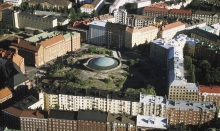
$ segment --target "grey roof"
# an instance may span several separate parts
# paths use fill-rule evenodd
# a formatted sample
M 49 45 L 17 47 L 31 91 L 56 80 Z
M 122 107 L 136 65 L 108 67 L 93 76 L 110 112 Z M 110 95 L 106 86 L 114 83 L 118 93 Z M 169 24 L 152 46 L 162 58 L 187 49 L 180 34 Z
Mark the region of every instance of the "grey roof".
M 208 15 L 210 15 L 212 16 L 218 13 L 214 11 L 206 11 L 198 10 L 193 13 L 195 14 Z
M 76 96 L 87 96 L 99 98 L 106 98 L 120 100 L 124 100 L 128 101 L 139 102 L 140 95 L 139 94 L 127 93 L 121 92 L 117 92 L 105 90 L 88 89 L 73 88 L 63 87 L 62 87 L 59 92 L 60 94 L 64 94 Z
M 94 110 L 80 110 L 78 111 L 78 115 L 77 119 L 80 120 L 92 121 L 103 122 L 107 122 L 107 114 L 108 113 Z
M 52 5 L 64 6 L 68 6 L 71 2 L 68 0 L 29 0 L 28 3 L 39 4 L 46 2 Z
M 114 59 L 107 57 L 99 57 L 94 60 L 94 64 L 98 66 L 109 66 L 113 65 L 115 61 L 114 60 Z
M 10 64 L 10 67 L 7 68 L 10 70 L 9 76 L 11 77 L 6 81 L 6 84 L 9 85 L 9 87 L 13 88 L 13 87 L 26 81 L 29 80 L 20 70 L 20 68 L 14 63 Z
M 94 8 L 96 7 L 101 0 L 93 0 L 92 5 Z
M 39 101 L 33 96 L 32 95 L 28 96 L 27 98 L 25 98 L 22 100 L 14 104 L 13 107 L 23 110 L 24 109 L 28 109 L 28 107 L 36 103 L 37 102 Z
M 48 118 L 57 119 L 73 120 L 77 120 L 77 116 L 78 112 L 77 111 L 73 111 L 61 110 L 50 110 L 49 113 Z
M 217 111 L 216 106 L 214 102 L 200 102 L 194 101 L 178 100 L 168 100 L 167 103 L 167 109 L 173 108 L 177 108 L 181 110 L 185 110 L 194 109 L 196 111 L 202 110 L 205 111 L 211 110 L 216 111 L 216 109 Z
M 19 12 L 18 15 L 25 16 L 33 18 L 39 18 L 44 19 L 50 21 L 52 21 L 58 18 L 54 17 L 56 16 L 50 15 L 49 16 L 43 15 L 36 15 L 31 13 L 25 12 Z
M 136 120 L 136 116 L 127 115 L 123 114 L 113 114 L 109 113 L 107 119 L 108 122 L 122 123 L 125 124 L 129 123 L 133 125 L 135 125 Z
M 194 33 L 203 37 L 205 37 L 214 41 L 216 41 L 220 39 L 220 36 L 214 34 L 198 28 L 196 28 L 192 30 L 192 33 Z

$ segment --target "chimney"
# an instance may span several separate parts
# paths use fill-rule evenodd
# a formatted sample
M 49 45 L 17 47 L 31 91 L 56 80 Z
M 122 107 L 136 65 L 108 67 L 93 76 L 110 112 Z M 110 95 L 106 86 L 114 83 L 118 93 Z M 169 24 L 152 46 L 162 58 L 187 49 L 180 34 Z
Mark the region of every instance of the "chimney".
M 36 111 L 36 115 L 35 113 L 36 117 L 38 117 L 38 115 L 39 111 Z
M 20 38 L 18 38 L 17 41 L 18 45 L 20 42 Z

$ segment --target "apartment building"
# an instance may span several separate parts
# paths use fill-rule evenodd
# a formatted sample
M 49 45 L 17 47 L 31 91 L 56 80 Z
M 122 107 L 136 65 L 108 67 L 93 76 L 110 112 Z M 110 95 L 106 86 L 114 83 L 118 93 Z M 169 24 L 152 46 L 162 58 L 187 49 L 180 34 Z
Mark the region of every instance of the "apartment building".
M 80 34 L 75 32 L 69 32 L 61 34 L 61 32 L 46 32 L 39 34 L 26 39 L 22 39 L 18 38 L 17 42 L 13 42 L 12 45 L 18 48 L 18 54 L 24 57 L 26 61 L 25 62 L 26 64 L 33 65 L 37 67 L 42 65 L 49 61 L 54 59 L 58 57 L 67 53 L 67 52 L 74 51 L 80 48 Z
M 215 103 L 211 102 L 198 102 L 192 101 L 174 100 L 168 100 L 167 103 L 167 116 L 168 122 L 170 125 L 174 125 L 182 123 L 186 125 L 200 125 L 210 123 L 214 121 L 216 117 L 217 109 Z
M 141 114 L 145 116 L 151 116 L 166 117 L 166 101 L 167 101 L 166 97 L 159 96 L 155 96 L 143 94 L 140 93 L 140 102 L 142 107 L 142 111 Z
M 195 58 L 202 60 L 206 60 L 210 62 L 213 66 L 217 66 L 220 65 L 218 58 L 219 58 L 220 51 L 219 44 L 218 46 L 214 44 L 210 43 L 202 42 L 198 42 L 195 47 Z
M 78 130 L 76 131 L 93 131 L 91 130 L 98 131 L 105 131 L 107 127 L 106 125 L 107 121 L 107 118 L 108 114 L 104 112 L 101 112 L 97 110 L 79 110 L 78 112 L 77 121 L 78 119 L 77 125 L 78 123 Z
M 4 87 L 6 88 L 0 89 L 0 104 L 1 104 L 12 98 L 12 93 L 8 87 Z
M 137 130 L 140 131 L 155 130 L 166 130 L 168 125 L 168 119 L 165 117 L 159 117 L 155 116 L 151 115 L 153 116 L 141 115 L 137 115 L 136 126 L 137 126 Z
M 192 15 L 192 19 L 200 19 L 198 20 L 202 19 L 209 25 L 215 24 L 220 22 L 219 19 L 219 13 L 211 11 L 204 11 L 199 10 L 195 11 Z
M 7 2 L 8 3 L 13 4 L 13 6 L 20 6 L 20 5 L 22 2 L 22 0 L 3 0 L 3 3 Z
M 218 106 L 220 105 L 220 90 L 219 86 L 215 85 L 206 86 L 204 85 L 200 85 L 199 88 L 199 95 L 198 100 L 204 102 L 210 101 L 213 102 L 215 102 L 217 107 Z
M 29 0 L 28 3 L 29 6 L 35 6 L 39 4 L 42 5 L 43 8 L 51 8 L 49 7 L 60 9 L 60 8 L 64 8 L 65 7 L 69 9 L 72 8 L 72 2 L 68 0 Z
M 202 20 L 195 19 L 193 20 L 185 20 L 187 21 L 183 20 L 180 22 L 183 22 L 185 25 L 185 29 L 183 33 L 190 37 L 191 35 L 191 33 L 193 29 L 198 27 L 198 28 L 206 26 L 206 22 Z
M 132 49 L 134 47 L 138 46 L 140 44 L 144 44 L 145 42 L 149 42 L 157 38 L 158 30 L 159 29 L 153 26 L 149 26 L 147 27 L 140 28 L 134 27 L 126 27 L 125 36 L 125 47 Z
M 82 6 L 80 8 L 83 16 L 90 16 L 91 15 L 93 11 L 95 11 L 99 12 L 99 11 L 104 5 L 104 0 L 95 0 L 90 4 L 85 4 Z
M 122 10 L 114 10 L 113 13 L 115 19 L 115 23 L 125 24 L 126 22 L 127 15 L 127 11 L 124 9 L 120 9 Z
M 54 109 L 54 108 L 58 109 L 60 107 L 59 104 L 59 88 L 54 87 L 50 85 L 46 86 L 45 86 L 43 90 L 44 92 L 44 102 L 45 110 Z
M 13 46 L 9 46 L 9 50 L 5 50 L 1 48 L 0 49 L 0 57 L 4 59 L 8 60 L 9 63 L 13 62 L 14 63 L 19 67 L 21 72 L 24 74 L 25 74 L 25 71 L 24 58 L 19 55 L 18 54 L 17 50 Z
M 169 12 L 169 17 L 173 17 L 185 19 L 191 19 L 192 17 L 192 11 L 191 10 L 181 9 L 170 9 Z
M 102 21 L 95 21 L 97 20 L 94 21 L 89 24 L 89 43 L 97 45 L 105 45 L 106 39 L 106 22 Z
M 136 131 L 136 116 L 134 116 L 123 114 L 114 114 L 108 113 L 107 120 L 107 127 L 106 131 L 113 131 L 111 130 L 120 131 Z
M 125 43 L 125 35 L 126 25 L 118 24 L 111 23 L 107 22 L 106 25 L 106 43 L 108 46 L 109 47 L 111 46 L 120 48 L 124 46 L 125 45 L 124 41 Z
M 58 24 L 57 18 L 56 18 L 52 16 L 42 16 L 40 17 L 34 14 L 32 14 L 25 12 L 14 12 L 14 26 L 17 28 L 21 29 L 26 27 L 30 27 L 43 30 L 53 30 L 53 28 L 57 27 L 57 22 Z
M 4 23 L 13 25 L 13 15 L 12 17 L 13 11 L 13 4 L 9 3 L 5 2 L 7 3 L 0 4 L 0 21 L 4 22 Z
M 99 15 L 98 17 L 100 21 L 108 22 L 115 23 L 115 19 L 113 15 L 109 14 L 105 14 L 103 15 Z
M 165 8 L 159 8 L 148 6 L 147 6 L 142 10 L 142 14 L 148 16 L 154 17 L 163 16 L 168 16 L 169 14 L 168 15 L 169 11 L 169 10 Z
M 86 109 L 93 110 L 99 110 L 103 111 L 117 114 L 122 113 L 124 113 L 132 115 L 136 115 L 140 113 L 141 111 L 139 101 L 139 94 L 129 94 L 117 92 L 112 92 L 104 90 L 83 89 L 73 89 L 64 87 L 60 89 L 59 96 L 59 109 L 64 110 L 70 110 L 77 111 L 81 109 L 86 110 Z
M 197 28 L 196 28 L 194 29 L 193 29 L 191 33 L 191 37 L 194 38 L 199 39 L 201 41 L 208 42 L 206 43 L 211 43 L 215 45 L 220 45 L 220 37 L 217 35 L 211 33 L 207 31 Z
M 90 3 L 92 3 L 92 0 L 76 0 L 75 3 L 78 4 L 82 5 Z
M 56 131 L 54 130 L 59 131 L 78 131 L 77 126 L 77 118 L 78 112 L 72 111 L 56 110 L 49 110 L 48 113 L 49 114 L 48 117 L 48 126 L 47 124 L 48 131 Z
M 179 21 L 176 22 L 162 26 L 160 30 L 158 36 L 159 34 L 159 38 L 168 39 L 168 40 L 173 38 L 175 36 L 179 34 L 183 31 L 185 30 L 185 24 Z
M 147 26 L 152 26 L 154 24 L 155 20 L 155 18 L 153 17 L 143 15 L 129 14 L 128 13 L 126 20 L 126 25 L 129 26 L 140 28 Z
M 5 123 L 5 127 L 6 126 L 13 129 L 19 129 L 27 131 L 40 130 L 47 131 L 47 112 L 41 111 L 30 110 L 26 110 L 18 109 L 14 107 L 10 107 L 3 110 L 3 114 Z

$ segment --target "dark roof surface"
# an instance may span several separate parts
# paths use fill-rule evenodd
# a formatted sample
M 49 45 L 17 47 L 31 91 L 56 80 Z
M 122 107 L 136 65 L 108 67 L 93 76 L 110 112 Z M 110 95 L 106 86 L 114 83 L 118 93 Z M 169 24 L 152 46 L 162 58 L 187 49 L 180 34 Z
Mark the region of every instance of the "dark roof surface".
M 121 92 L 117 92 L 105 90 L 88 89 L 73 88 L 63 87 L 60 90 L 60 94 L 67 94 L 77 96 L 88 96 L 101 98 L 105 98 L 109 97 L 107 98 L 112 99 L 122 100 L 138 102 L 139 100 L 140 95 L 139 94 L 127 93 Z
M 217 14 L 217 12 L 211 11 L 206 11 L 198 10 L 193 13 L 195 14 L 208 15 L 214 16 L 213 15 Z
M 13 107 L 20 109 L 29 109 L 27 108 L 37 102 L 39 101 L 33 96 L 31 95 L 29 96 L 26 98 L 25 98 L 22 100 L 14 104 Z
M 48 118 L 60 119 L 71 120 L 77 120 L 77 116 L 78 112 L 77 111 L 73 111 L 61 110 L 51 110 L 50 109 Z
M 206 31 L 198 28 L 196 28 L 192 30 L 193 32 L 191 33 L 194 33 L 203 37 L 205 37 L 211 39 L 215 41 L 219 40 L 220 38 L 219 36 Z
M 117 23 L 113 23 L 107 22 L 106 25 L 106 27 L 112 28 L 123 29 L 121 30 L 126 30 L 126 25 L 119 24 Z
M 68 6 L 70 2 L 69 0 L 29 0 L 28 3 L 40 4 L 46 2 L 52 5 L 57 5 L 64 6 Z
M 101 122 L 107 122 L 107 113 L 93 110 L 80 110 L 78 111 L 78 115 L 77 119 L 80 120 L 94 121 Z

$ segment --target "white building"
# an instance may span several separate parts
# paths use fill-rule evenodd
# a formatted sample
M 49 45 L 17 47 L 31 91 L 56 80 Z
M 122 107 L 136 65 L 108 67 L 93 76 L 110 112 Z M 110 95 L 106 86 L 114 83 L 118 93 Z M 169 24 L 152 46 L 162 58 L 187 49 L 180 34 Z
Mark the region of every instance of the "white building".
M 141 115 L 148 116 L 152 116 L 152 115 L 161 117 L 165 117 L 166 115 L 166 101 L 167 101 L 166 97 L 158 96 L 148 95 L 144 94 L 140 94 L 140 102 L 142 106 L 143 110 L 143 114 Z
M 109 13 L 113 13 L 114 10 L 118 10 L 120 6 L 122 6 L 126 3 L 136 3 L 137 5 L 137 7 L 138 9 L 151 5 L 151 1 L 149 0 L 115 0 L 113 4 L 109 7 Z
M 104 5 L 104 0 L 95 0 L 90 4 L 85 4 L 82 6 L 80 8 L 83 16 L 90 16 L 93 11 L 95 10 L 96 12 L 100 12 L 99 11 Z
M 87 4 L 93 3 L 91 2 L 94 0 L 75 0 L 75 3 L 78 4 L 82 5 Z
M 178 34 L 185 30 L 185 24 L 179 21 L 172 23 L 161 27 L 161 30 L 159 34 L 159 37 L 165 39 L 169 40 L 171 39 Z
M 214 29 L 214 34 L 218 35 L 219 37 L 220 35 L 220 23 L 215 24 L 211 25 Z
M 111 92 L 102 90 L 96 91 L 98 90 L 80 89 L 74 89 L 68 88 L 64 87 L 66 88 L 61 88 L 59 96 L 59 108 L 62 110 L 70 110 L 77 111 L 80 109 L 88 109 L 90 110 L 95 109 L 117 114 L 124 113 L 132 115 L 136 115 L 140 113 L 141 111 L 139 100 L 139 94 L 127 94 L 119 92 Z
M 168 123 L 168 122 L 167 118 L 163 117 L 157 117 L 153 115 L 152 116 L 138 115 L 137 114 L 137 119 L 136 124 L 137 128 L 141 130 L 150 129 L 154 128 L 155 129 L 167 129 Z
M 105 29 L 106 22 L 102 21 L 98 21 L 96 20 L 92 22 L 89 24 L 89 39 L 88 41 L 92 44 L 101 45 L 105 44 L 106 40 L 106 35 L 105 31 L 106 33 L 106 27 Z
M 3 2 L 7 2 L 13 4 L 13 6 L 20 6 L 20 5 L 22 2 L 22 0 L 3 0 Z
M 111 22 L 111 23 L 115 23 L 115 19 L 113 15 L 109 14 L 103 14 L 105 15 L 100 15 L 99 18 L 100 21 Z
M 126 24 L 127 12 L 125 9 L 120 9 L 122 10 L 114 10 L 113 12 L 115 20 L 115 23 Z

